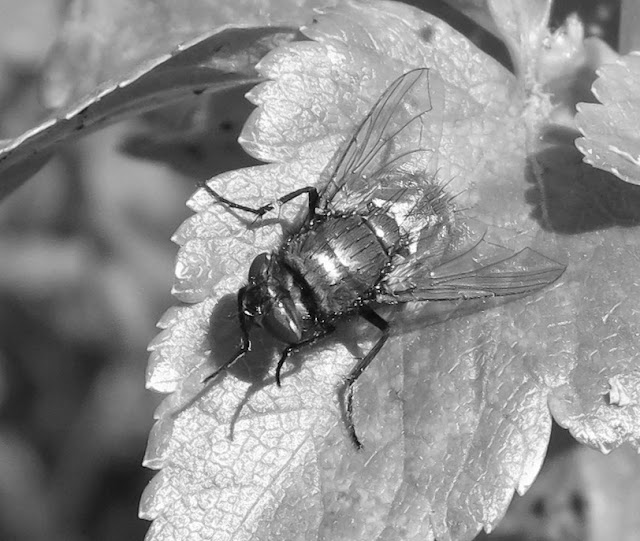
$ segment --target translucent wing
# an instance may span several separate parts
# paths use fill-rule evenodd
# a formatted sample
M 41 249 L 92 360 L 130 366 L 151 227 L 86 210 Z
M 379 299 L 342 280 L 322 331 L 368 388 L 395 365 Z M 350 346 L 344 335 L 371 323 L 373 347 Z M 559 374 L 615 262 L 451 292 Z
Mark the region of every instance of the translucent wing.
M 418 171 L 425 173 L 429 170 L 429 160 L 436 155 L 434 151 L 438 148 L 442 129 L 441 115 L 444 92 L 442 83 L 435 73 L 426 68 L 409 71 L 394 81 L 381 96 L 350 139 L 339 151 L 325 174 L 329 176 L 325 187 L 320 194 L 320 208 L 335 210 L 361 210 L 372 198 L 375 191 L 381 188 L 402 189 L 402 185 L 393 184 L 401 178 L 383 174 L 391 170 Z M 435 169 L 435 163 L 431 163 L 431 169 Z
M 557 280 L 565 270 L 564 266 L 529 248 L 524 249 L 501 259 L 490 259 L 483 251 L 497 248 L 481 240 L 476 245 L 444 262 L 432 271 L 425 264 L 426 258 L 417 258 L 409 263 L 403 268 L 397 267 L 384 281 L 381 293 L 377 298 L 378 302 L 389 303 L 435 300 L 453 301 L 457 300 L 515 295 L 527 295 L 545 287 Z
M 438 178 L 421 175 L 410 175 L 404 180 L 405 186 L 398 197 L 370 207 L 368 220 L 374 223 L 380 213 L 393 215 L 403 235 L 402 247 L 393 255 L 391 270 L 380 283 L 378 301 L 389 303 L 434 300 L 446 300 L 453 301 L 466 299 L 530 294 L 554 282 L 563 272 L 565 267 L 531 249 L 526 249 L 516 253 L 486 240 L 486 225 L 465 215 L 464 209 L 457 208 L 457 196 L 450 193 L 448 184 L 439 182 Z
M 371 226 L 383 225 L 392 219 L 399 226 L 401 239 L 394 254 L 390 272 L 379 284 L 378 302 L 389 303 L 434 300 L 456 300 L 530 294 L 550 284 L 561 275 L 565 267 L 531 249 L 525 249 L 515 254 L 485 241 L 483 226 L 463 217 L 454 200 L 461 195 L 450 194 L 450 185 L 439 181 L 436 168 L 444 117 L 444 84 L 435 72 L 423 68 L 410 71 L 395 80 L 381 96 L 351 137 L 337 154 L 325 173 L 329 177 L 320 195 L 319 208 L 330 211 L 354 211 L 366 217 Z

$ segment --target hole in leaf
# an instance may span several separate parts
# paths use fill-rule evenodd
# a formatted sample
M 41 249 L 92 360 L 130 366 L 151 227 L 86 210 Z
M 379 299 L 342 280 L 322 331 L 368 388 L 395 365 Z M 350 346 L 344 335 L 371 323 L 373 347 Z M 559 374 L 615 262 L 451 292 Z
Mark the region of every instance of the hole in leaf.
M 425 26 L 420 29 L 419 34 L 418 34 L 421 40 L 427 43 L 429 43 L 432 39 L 434 35 L 434 31 L 432 27 L 430 26 Z
M 543 518 L 546 514 L 547 511 L 545 502 L 543 498 L 537 498 L 532 504 L 531 511 L 534 516 L 538 518 Z
M 586 505 L 586 501 L 580 493 L 576 491 L 571 494 L 570 501 L 570 505 L 572 510 L 578 519 L 583 520 L 585 517 Z
M 224 120 L 226 121 L 222 121 L 219 125 L 220 130 L 224 132 L 228 132 L 232 131 L 234 126 L 232 122 L 228 120 Z

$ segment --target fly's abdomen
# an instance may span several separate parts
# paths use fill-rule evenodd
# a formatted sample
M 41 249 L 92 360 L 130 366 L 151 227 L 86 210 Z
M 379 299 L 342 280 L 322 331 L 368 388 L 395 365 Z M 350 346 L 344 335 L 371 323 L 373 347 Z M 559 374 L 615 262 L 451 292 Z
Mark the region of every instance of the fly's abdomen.
M 358 302 L 372 296 L 373 289 L 385 272 L 390 261 L 390 257 L 384 244 L 363 217 L 356 215 L 336 215 L 329 216 L 315 224 L 309 230 L 304 230 L 290 238 L 284 248 L 283 255 L 285 262 L 300 275 L 309 286 L 319 307 L 326 315 L 344 313 L 355 307 Z

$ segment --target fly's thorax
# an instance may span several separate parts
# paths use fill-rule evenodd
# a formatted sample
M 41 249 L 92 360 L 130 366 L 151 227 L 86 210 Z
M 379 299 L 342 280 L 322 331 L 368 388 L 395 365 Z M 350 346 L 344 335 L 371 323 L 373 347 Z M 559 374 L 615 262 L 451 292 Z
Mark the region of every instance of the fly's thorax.
M 305 285 L 304 289 L 308 292 L 320 318 L 330 318 L 353 311 L 360 305 L 374 296 L 376 285 L 388 268 L 391 258 L 372 226 L 367 223 L 365 216 L 355 211 L 350 213 L 332 213 L 292 235 L 283 246 L 282 257 L 287 266 L 292 269 Z
M 286 343 L 293 344 L 300 342 L 304 331 L 304 315 L 301 310 L 300 302 L 296 300 L 297 289 L 293 283 L 293 279 L 290 273 L 278 260 L 274 254 L 261 254 L 254 259 L 249 271 L 249 280 L 243 291 L 241 302 L 241 307 L 245 320 L 249 326 L 255 325 L 263 327 L 276 338 Z

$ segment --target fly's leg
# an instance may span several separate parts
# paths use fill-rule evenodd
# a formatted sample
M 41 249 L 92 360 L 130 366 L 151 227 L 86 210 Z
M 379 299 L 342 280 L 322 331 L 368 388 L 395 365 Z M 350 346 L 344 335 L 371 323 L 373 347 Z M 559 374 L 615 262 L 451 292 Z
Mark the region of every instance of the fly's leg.
M 275 377 L 278 388 L 281 387 L 281 371 L 284 364 L 288 358 L 294 353 L 305 347 L 313 344 L 322 338 L 335 331 L 335 327 L 331 325 L 319 331 L 311 338 L 289 346 L 283 351 L 277 365 Z
M 350 437 L 355 446 L 358 450 L 362 449 L 362 445 L 357 436 L 353 420 L 353 386 L 359 377 L 373 360 L 388 339 L 390 330 L 388 322 L 367 305 L 360 309 L 360 315 L 370 323 L 379 329 L 382 334 L 378 340 L 364 358 L 360 359 L 345 380 L 344 384 L 340 391 L 340 395 L 343 399 L 346 395 L 346 404 L 344 415 L 346 426 Z
M 201 383 L 205 384 L 212 380 L 224 371 L 228 370 L 238 360 L 251 350 L 251 343 L 249 337 L 249 331 L 246 317 L 242 308 L 243 301 L 246 289 L 246 285 L 238 290 L 237 301 L 238 314 L 242 336 L 240 349 L 227 361 L 204 379 Z
M 202 380 L 202 383 L 205 384 L 212 380 L 216 377 L 222 372 L 228 370 L 236 361 L 242 357 L 249 351 L 251 346 L 249 342 L 243 344 L 239 350 L 234 354 L 232 358 L 219 367 L 213 372 Z
M 210 187 L 206 182 L 202 182 L 202 187 L 206 189 L 215 199 L 229 207 L 253 214 L 259 217 L 274 209 L 274 203 L 270 203 L 257 208 L 248 207 L 244 205 L 228 200 Z M 277 203 L 284 204 L 303 194 L 307 194 L 309 198 L 309 214 L 312 219 L 315 215 L 315 211 L 317 207 L 319 196 L 317 189 L 314 187 L 305 187 L 289 193 L 276 200 Z

